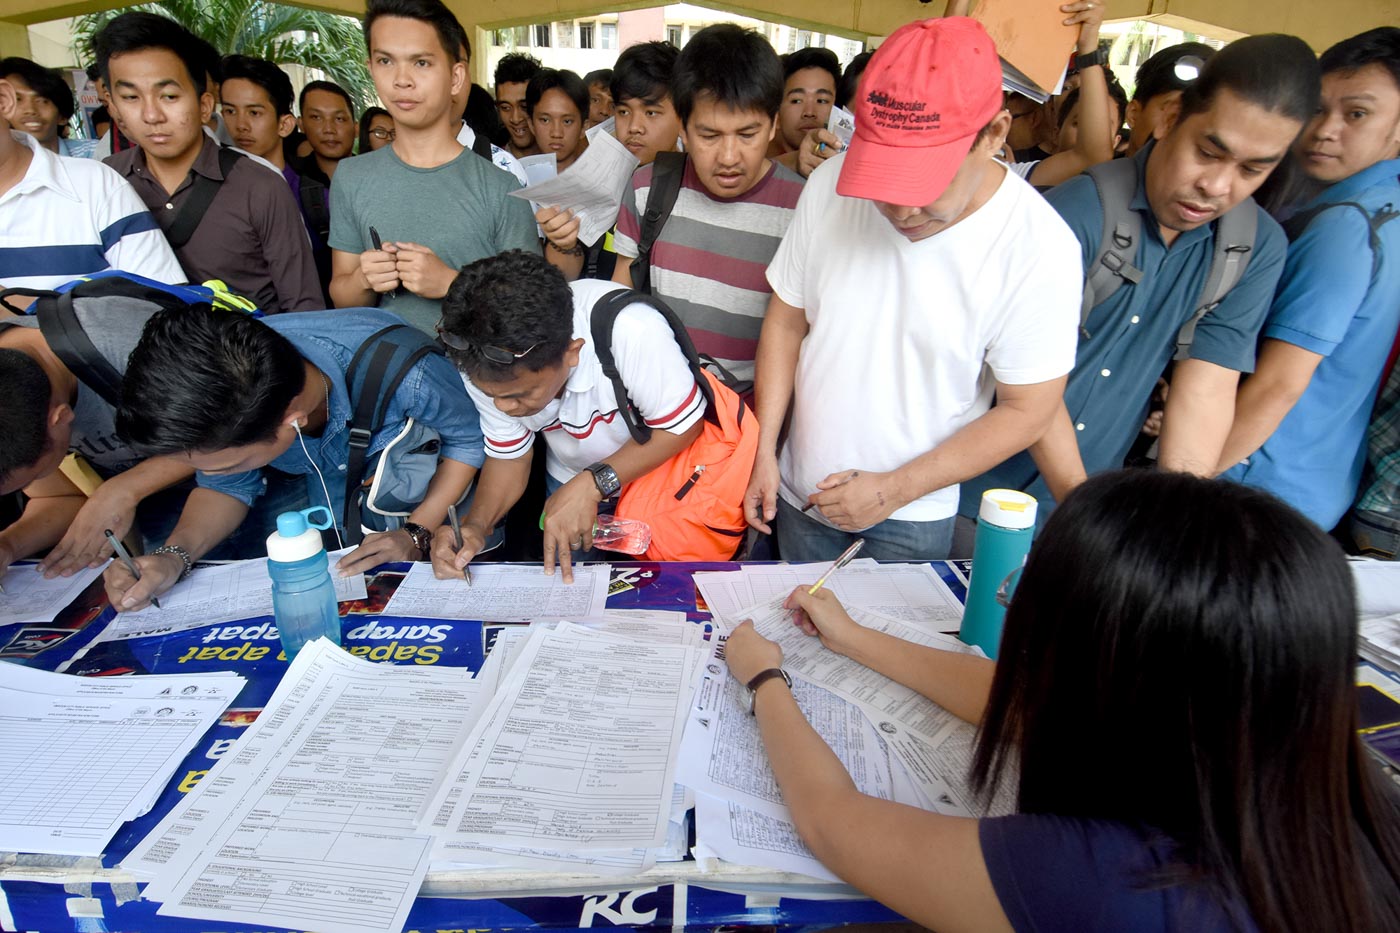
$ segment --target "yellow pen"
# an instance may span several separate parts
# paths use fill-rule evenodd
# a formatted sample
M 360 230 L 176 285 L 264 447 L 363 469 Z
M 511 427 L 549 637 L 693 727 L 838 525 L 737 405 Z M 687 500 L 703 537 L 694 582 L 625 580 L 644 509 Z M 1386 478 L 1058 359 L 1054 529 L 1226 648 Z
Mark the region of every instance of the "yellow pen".
M 845 566 L 853 559 L 863 546 L 864 538 L 858 539 L 839 556 L 833 564 L 816 582 L 809 590 L 809 595 L 814 595 L 836 571 Z

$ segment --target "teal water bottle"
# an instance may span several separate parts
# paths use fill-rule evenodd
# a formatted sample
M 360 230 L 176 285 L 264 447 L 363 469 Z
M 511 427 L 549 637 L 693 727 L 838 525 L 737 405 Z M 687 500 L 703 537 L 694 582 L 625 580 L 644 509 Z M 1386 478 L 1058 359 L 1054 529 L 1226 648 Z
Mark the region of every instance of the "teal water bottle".
M 1033 541 L 1036 521 L 1037 499 L 1017 490 L 993 489 L 985 492 L 980 505 L 970 582 L 959 636 L 963 642 L 980 647 L 991 658 L 997 658 L 1006 608 L 998 597 L 998 591 L 1005 586 L 1001 599 L 1008 599 Z
M 271 579 L 274 616 L 285 654 L 289 660 L 307 643 L 323 636 L 340 645 L 341 631 L 337 600 L 329 570 L 328 557 L 321 540 L 320 531 L 331 527 L 331 515 L 324 506 L 299 511 L 285 512 L 277 517 L 277 531 L 267 538 L 268 572 Z M 312 519 L 317 512 L 325 514 L 325 519 L 318 523 Z

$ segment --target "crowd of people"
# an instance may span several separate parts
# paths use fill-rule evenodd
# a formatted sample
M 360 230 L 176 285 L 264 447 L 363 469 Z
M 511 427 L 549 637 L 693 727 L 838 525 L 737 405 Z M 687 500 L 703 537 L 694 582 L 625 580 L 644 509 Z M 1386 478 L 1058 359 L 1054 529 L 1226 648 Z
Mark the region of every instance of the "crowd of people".
M 611 69 L 580 76 L 514 52 L 498 61 L 491 91 L 471 83 L 469 37 L 441 0 L 369 0 L 362 25 L 379 106 L 366 108 L 329 80 L 296 87 L 273 62 L 216 51 L 169 19 L 142 11 L 115 16 L 92 48 L 105 129 L 96 141 L 66 138 L 74 100 L 61 78 L 22 58 L 0 59 L 0 381 L 0 494 L 23 493 L 22 507 L 0 532 L 0 567 L 36 555 L 45 574 L 68 574 L 108 558 L 107 528 L 139 545 L 138 575 L 113 563 L 105 585 L 119 610 L 141 609 L 208 557 L 258 557 L 278 512 L 325 504 L 353 549 L 336 567 L 350 574 L 393 560 L 428 560 L 446 578 L 512 537 L 570 580 L 572 563 L 600 556 L 592 537 L 601 515 L 657 518 L 657 552 L 829 561 L 860 537 L 868 557 L 910 561 L 969 555 L 981 493 L 994 487 L 1030 491 L 1045 527 L 1012 606 L 1002 664 L 942 669 L 861 641 L 831 599 L 796 597 L 797 619 L 807 630 L 985 727 L 975 756 L 978 782 L 1017 786 L 1023 811 L 1076 818 L 945 826 L 870 804 L 867 824 L 890 826 L 868 853 L 822 816 L 846 811 L 848 791 L 792 706 L 764 691 L 761 724 L 798 825 L 837 870 L 940 929 L 1047 928 L 1023 919 L 1049 909 L 1076 930 L 1075 891 L 1112 887 L 1109 927 L 1136 929 L 1141 910 L 1202 921 L 1192 929 L 1396 929 L 1400 924 L 1396 822 L 1355 750 L 1353 718 L 1299 722 L 1299 746 L 1275 755 L 1267 729 L 1201 736 L 1194 717 L 1112 715 L 1146 702 L 1127 684 L 1087 694 L 1119 640 L 1138 640 L 1178 710 L 1222 701 L 1223 693 L 1174 692 L 1173 633 L 1195 609 L 1158 606 L 1169 559 L 1198 554 L 1202 593 L 1230 566 L 1246 576 L 1277 572 L 1267 599 L 1230 596 L 1270 637 L 1222 647 L 1232 617 L 1201 618 L 1221 676 L 1267 655 L 1257 688 L 1287 707 L 1319 661 L 1274 650 L 1309 621 L 1288 605 L 1284 578 L 1306 564 L 1341 566 L 1336 544 L 1391 559 L 1400 547 L 1400 71 L 1400 28 L 1372 28 L 1316 55 L 1300 38 L 1274 34 L 1164 48 L 1141 65 L 1130 98 L 1108 70 L 1098 0 L 1073 0 L 1060 8 L 1079 34 L 1064 91 L 1041 103 L 1003 91 L 1001 60 L 982 25 L 960 14 L 910 23 L 845 68 L 824 48 L 779 55 L 759 34 L 728 23 L 704 28 L 682 48 L 650 41 L 624 48 Z M 523 158 L 549 154 L 564 174 L 599 140 L 607 132 L 638 161 L 611 230 L 585 243 L 576 205 L 528 202 Z M 1163 774 L 1151 808 L 1102 781 L 1078 786 L 1070 810 L 1055 809 L 1067 784 L 1037 728 L 1073 741 L 1070 717 L 1089 708 L 1104 729 L 1145 733 L 1113 775 Z M 1323 754 L 1339 756 L 1326 807 L 1255 820 L 1259 782 L 1271 774 L 1296 797 Z M 728 660 L 744 682 L 782 661 L 754 632 L 739 630 Z M 1258 772 L 1203 770 L 1170 756 L 1214 743 L 1212 754 L 1258 753 Z M 1107 566 L 1143 540 L 1141 593 L 1111 588 Z M 1291 862 L 1284 828 L 1326 835 L 1331 849 Z M 1344 682 L 1349 643 L 1338 621 L 1326 690 Z M 956 872 L 900 873 L 948 852 L 967 855 Z M 836 106 L 854 115 L 848 144 L 827 127 Z M 1136 853 L 1119 863 L 1056 857 L 1099 850 Z M 1054 685 L 1039 659 L 1053 658 L 1075 683 Z M 1144 874 L 1162 901 L 1133 900 Z M 665 473 L 676 487 L 630 495 Z

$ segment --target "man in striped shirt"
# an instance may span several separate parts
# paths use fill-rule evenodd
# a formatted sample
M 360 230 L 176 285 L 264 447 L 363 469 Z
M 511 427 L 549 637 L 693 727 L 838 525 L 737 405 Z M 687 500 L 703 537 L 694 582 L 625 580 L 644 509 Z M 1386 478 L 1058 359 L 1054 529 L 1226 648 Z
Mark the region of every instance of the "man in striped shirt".
M 650 253 L 649 291 L 678 312 L 700 353 L 712 356 L 741 380 L 752 381 L 759 331 L 772 292 L 764 273 L 789 225 L 804 183 L 800 176 L 765 157 L 774 134 L 784 83 L 783 66 L 769 43 L 758 34 L 730 23 L 707 27 L 692 38 L 677 60 L 670 94 L 681 122 L 686 158 L 680 190 L 671 213 Z M 631 198 L 624 197 L 615 239 L 619 261 L 613 280 L 632 286 L 631 262 L 638 256 L 641 237 L 640 217 L 647 211 L 655 164 L 640 168 L 633 177 Z
M 44 148 L 33 136 L 10 130 L 16 103 L 16 91 L 9 81 L 0 78 L 0 287 L 54 288 L 77 277 L 115 268 L 171 284 L 185 283 L 186 277 L 155 221 L 130 185 L 111 169 L 97 161 L 61 157 Z

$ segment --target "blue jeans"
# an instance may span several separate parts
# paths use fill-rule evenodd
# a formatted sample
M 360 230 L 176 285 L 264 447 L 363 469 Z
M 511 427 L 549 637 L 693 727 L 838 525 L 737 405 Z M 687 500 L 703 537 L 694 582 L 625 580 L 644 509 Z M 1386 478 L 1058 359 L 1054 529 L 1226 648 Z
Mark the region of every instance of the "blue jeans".
M 954 517 L 932 522 L 914 522 L 889 519 L 859 533 L 847 532 L 832 528 L 808 517 L 779 497 L 776 532 L 780 556 L 783 560 L 800 562 L 834 560 L 858 538 L 864 538 L 866 543 L 858 556 L 882 560 L 921 561 L 947 559 L 950 550 L 954 526 Z

